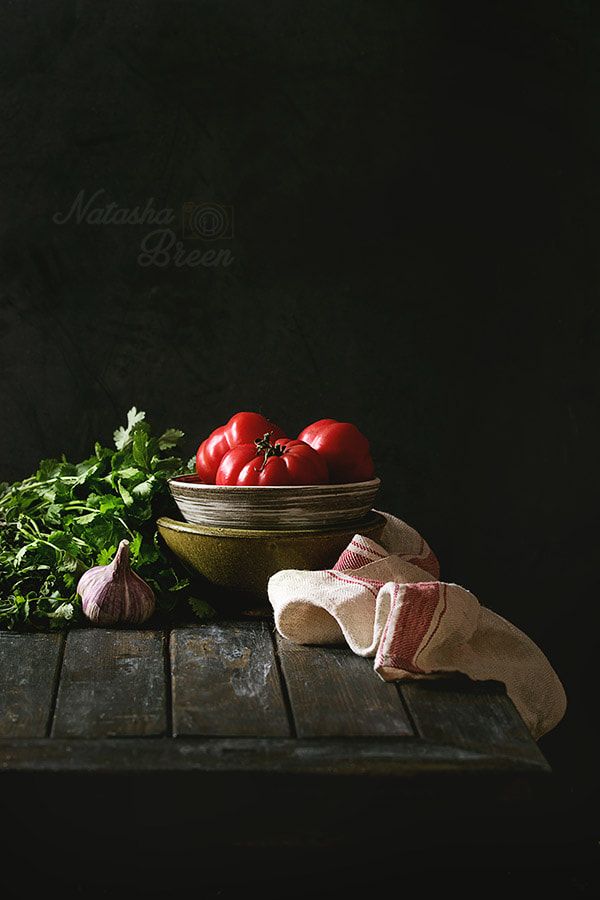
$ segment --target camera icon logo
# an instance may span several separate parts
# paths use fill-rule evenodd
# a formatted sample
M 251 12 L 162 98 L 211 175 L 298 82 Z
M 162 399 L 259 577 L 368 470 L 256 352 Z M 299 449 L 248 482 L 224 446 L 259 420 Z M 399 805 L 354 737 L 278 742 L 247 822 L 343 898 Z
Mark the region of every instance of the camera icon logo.
M 210 202 L 197 203 L 193 202 L 185 202 L 182 209 L 182 230 L 184 239 L 195 239 L 209 241 L 233 238 L 233 207 Z

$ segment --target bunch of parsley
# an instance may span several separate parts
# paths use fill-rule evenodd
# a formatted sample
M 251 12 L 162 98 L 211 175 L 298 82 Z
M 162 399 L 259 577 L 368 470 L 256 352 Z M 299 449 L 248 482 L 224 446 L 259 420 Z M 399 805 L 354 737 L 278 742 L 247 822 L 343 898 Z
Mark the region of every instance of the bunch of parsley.
M 153 437 L 144 413 L 133 408 L 128 412 L 127 425 L 114 432 L 115 450 L 96 444 L 94 455 L 76 465 L 63 460 L 42 460 L 36 474 L 20 482 L 0 485 L 0 628 L 31 626 L 37 628 L 57 628 L 82 619 L 81 604 L 76 589 L 79 578 L 89 567 L 110 563 L 122 538 L 130 540 L 130 556 L 133 568 L 155 591 L 159 611 L 172 612 L 181 596 L 188 596 L 189 581 L 183 572 L 175 570 L 158 543 L 155 522 L 157 506 L 168 492 L 166 480 L 184 469 L 181 457 L 172 454 L 184 433 L 170 428 L 159 437 Z M 192 606 L 200 617 L 208 611 L 203 602 L 190 599 Z

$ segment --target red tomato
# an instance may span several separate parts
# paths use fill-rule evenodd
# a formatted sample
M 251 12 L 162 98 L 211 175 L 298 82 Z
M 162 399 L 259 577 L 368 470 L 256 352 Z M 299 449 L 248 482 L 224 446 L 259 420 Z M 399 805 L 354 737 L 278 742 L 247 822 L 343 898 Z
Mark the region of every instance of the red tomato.
M 328 479 L 327 465 L 322 457 L 305 442 L 295 439 L 281 438 L 274 442 L 269 441 L 269 435 L 265 434 L 264 438 L 252 444 L 243 444 L 229 450 L 222 459 L 216 474 L 216 484 L 225 485 L 302 485 L 327 483 Z
M 257 439 L 262 438 L 265 433 L 271 433 L 274 439 L 284 436 L 284 432 L 259 413 L 241 412 L 232 416 L 228 423 L 214 430 L 199 446 L 196 456 L 196 471 L 201 480 L 205 483 L 214 483 L 218 467 L 224 455 L 232 448 L 241 444 L 251 443 Z
M 297 439 L 310 444 L 327 462 L 331 483 L 348 483 L 366 481 L 374 478 L 374 465 L 370 453 L 369 441 L 358 429 L 355 425 L 331 419 L 322 419 L 310 425 L 301 432 Z

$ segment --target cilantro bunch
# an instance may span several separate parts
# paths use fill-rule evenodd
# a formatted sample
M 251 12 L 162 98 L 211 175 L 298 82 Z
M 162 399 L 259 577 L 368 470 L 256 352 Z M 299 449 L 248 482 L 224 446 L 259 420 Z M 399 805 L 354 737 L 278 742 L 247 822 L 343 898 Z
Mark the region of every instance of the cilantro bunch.
M 127 414 L 127 424 L 114 432 L 115 450 L 96 444 L 94 455 L 77 465 L 63 460 L 43 460 L 34 475 L 20 482 L 0 485 L 0 628 L 30 627 L 57 628 L 81 619 L 81 605 L 76 589 L 79 578 L 89 567 L 110 563 L 122 538 L 130 540 L 130 556 L 133 568 L 155 591 L 159 610 L 171 613 L 190 583 L 183 572 L 174 569 L 157 540 L 155 519 L 161 499 L 168 496 L 167 479 L 184 470 L 182 459 L 172 453 L 184 434 L 176 429 L 169 429 L 159 437 L 153 437 L 144 413 L 134 408 Z M 190 600 L 193 608 L 202 602 Z

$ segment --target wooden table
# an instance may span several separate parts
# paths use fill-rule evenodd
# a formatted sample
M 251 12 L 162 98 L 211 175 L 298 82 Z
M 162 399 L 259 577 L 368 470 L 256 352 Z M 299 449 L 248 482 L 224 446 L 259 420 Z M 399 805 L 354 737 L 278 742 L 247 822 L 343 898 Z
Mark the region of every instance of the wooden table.
M 372 663 L 340 647 L 299 647 L 279 638 L 268 618 L 241 618 L 204 625 L 178 627 L 171 631 L 74 629 L 68 635 L 0 633 L 0 794 L 16 819 L 28 822 L 32 807 L 58 843 L 66 828 L 70 844 L 78 838 L 74 823 L 81 822 L 81 847 L 71 858 L 84 859 L 92 834 L 121 833 L 126 843 L 132 829 L 149 829 L 154 840 L 138 842 L 147 874 L 166 838 L 181 866 L 209 846 L 211 860 L 238 859 L 264 850 L 279 862 L 307 847 L 321 848 L 321 862 L 331 852 L 371 846 L 378 855 L 391 835 L 413 834 L 418 822 L 435 822 L 435 829 L 471 825 L 477 833 L 533 803 L 539 783 L 550 769 L 501 686 L 491 683 L 474 685 L 463 679 L 385 684 L 374 673 Z M 420 846 L 411 839 L 412 852 L 418 855 Z

